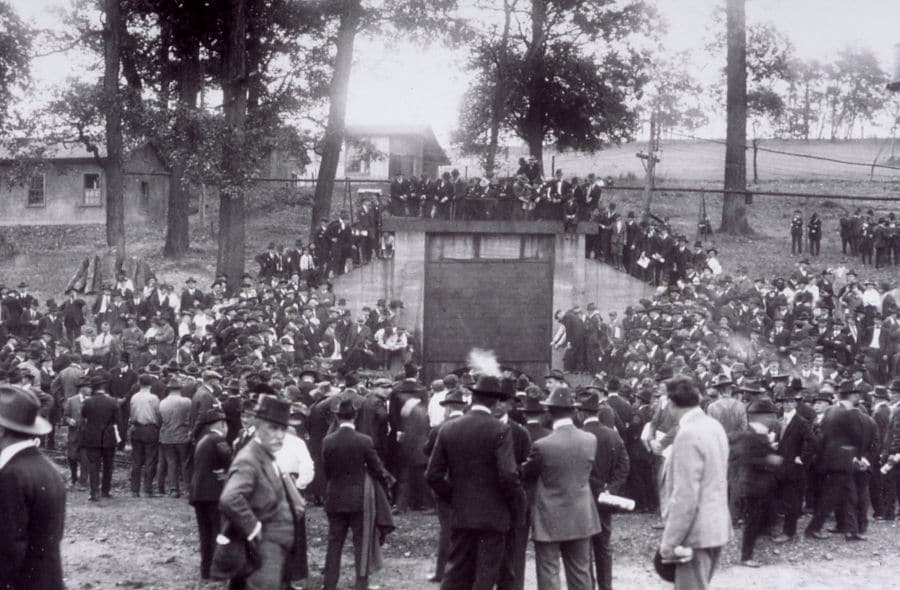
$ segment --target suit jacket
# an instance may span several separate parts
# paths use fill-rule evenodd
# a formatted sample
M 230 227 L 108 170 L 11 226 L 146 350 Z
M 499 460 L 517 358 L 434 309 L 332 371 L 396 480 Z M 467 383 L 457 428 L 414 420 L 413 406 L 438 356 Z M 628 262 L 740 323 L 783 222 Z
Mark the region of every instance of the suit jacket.
M 662 512 L 665 525 L 661 545 L 670 548 L 680 545 L 695 548 L 711 548 L 724 546 L 731 534 L 731 519 L 728 505 L 727 482 L 728 458 L 728 441 L 724 430 L 719 422 L 707 416 L 698 408 L 684 415 L 680 421 L 666 466 L 661 497 Z
M 381 482 L 385 489 L 390 489 L 393 479 L 385 469 L 374 447 L 372 438 L 349 427 L 340 427 L 335 431 L 324 438 L 322 450 L 322 465 L 326 482 L 325 501 L 324 505 L 326 513 L 341 513 L 362 512 L 364 504 L 364 489 L 366 472 L 371 474 L 374 479 Z
M 248 442 L 237 454 L 229 470 L 228 477 L 219 500 L 219 507 L 224 516 L 246 536 L 251 535 L 259 522 L 262 526 L 262 538 L 290 549 L 294 542 L 294 525 L 293 514 L 284 489 L 284 483 L 276 470 L 273 456 L 254 439 Z
M 0 471 L 0 521 L 4 522 L 0 530 L 0 551 L 4 557 L 0 561 L 0 590 L 64 590 L 60 546 L 63 534 L 66 496 L 65 484 L 56 467 L 43 457 L 36 447 L 20 450 Z
M 789 481 L 800 481 L 807 467 L 811 465 L 814 457 L 815 449 L 815 443 L 810 422 L 805 419 L 795 412 L 789 423 L 780 434 L 780 438 L 777 452 L 784 460 L 778 475 L 780 480 Z M 800 458 L 802 465 L 796 463 L 795 458 Z
M 81 435 L 81 446 L 85 448 L 108 448 L 117 446 L 115 428 L 120 420 L 119 404 L 115 399 L 106 394 L 94 394 L 82 403 L 82 416 L 84 420 Z
M 593 491 L 599 488 L 599 466 L 596 461 L 597 451 L 597 440 L 592 434 L 578 430 L 574 425 L 556 427 L 551 434 L 534 443 L 529 459 L 522 467 L 522 477 L 527 481 L 536 481 L 531 514 L 533 540 L 543 542 L 556 542 L 588 538 L 600 532 L 601 527 Z
M 850 409 L 838 405 L 833 407 L 825 414 L 820 427 L 820 440 L 817 452 L 816 467 L 819 472 L 840 472 L 853 473 L 853 459 L 861 456 L 868 444 L 866 426 L 863 419 L 863 415 L 854 409 Z
M 589 422 L 583 425 L 583 430 L 594 435 L 597 440 L 597 450 L 595 460 L 597 464 L 598 476 L 597 487 L 594 491 L 595 496 L 601 492 L 606 491 L 616 494 L 626 482 L 630 468 L 629 459 L 624 442 L 616 431 L 598 422 Z
M 437 495 L 452 507 L 451 528 L 503 532 L 507 532 L 513 522 L 521 517 L 524 498 L 514 454 L 512 434 L 508 427 L 486 412 L 476 409 L 463 416 L 448 422 L 439 429 L 436 443 L 426 470 L 426 479 Z
M 224 486 L 224 480 L 216 476 L 216 471 L 223 473 L 227 471 L 231 458 L 231 448 L 226 439 L 220 433 L 210 431 L 199 440 L 194 453 L 192 475 L 190 485 L 190 503 L 218 501 Z

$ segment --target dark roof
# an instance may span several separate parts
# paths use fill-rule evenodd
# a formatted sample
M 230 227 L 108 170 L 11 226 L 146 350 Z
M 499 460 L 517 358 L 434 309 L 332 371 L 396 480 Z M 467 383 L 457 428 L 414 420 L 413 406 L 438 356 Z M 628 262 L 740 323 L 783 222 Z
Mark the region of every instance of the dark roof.
M 77 142 L 57 142 L 46 145 L 43 151 L 43 158 L 50 160 L 77 160 L 94 159 L 94 154 L 87 150 L 83 143 Z M 15 154 L 5 147 L 0 147 L 0 160 L 7 160 L 15 158 Z M 99 155 L 102 159 L 106 154 L 104 146 L 99 145 Z M 32 146 L 38 148 L 39 144 L 37 140 L 21 140 L 34 145 Z
M 441 165 L 447 165 L 451 163 L 436 137 L 430 125 L 418 124 L 374 124 L 372 125 L 346 125 L 345 130 L 345 136 L 352 138 L 386 136 L 411 136 L 420 137 L 424 140 L 423 153 L 424 160 Z

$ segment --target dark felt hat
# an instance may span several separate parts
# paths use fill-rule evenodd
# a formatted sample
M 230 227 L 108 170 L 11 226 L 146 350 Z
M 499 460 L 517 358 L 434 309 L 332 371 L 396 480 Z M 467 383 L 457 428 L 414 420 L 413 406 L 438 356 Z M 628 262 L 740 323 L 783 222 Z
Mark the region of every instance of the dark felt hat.
M 509 394 L 503 389 L 500 378 L 484 375 L 480 375 L 472 388 L 472 391 L 477 394 L 491 397 L 495 397 L 499 399 L 505 399 L 509 397 Z
M 454 404 L 465 405 L 466 403 L 464 397 L 462 388 L 456 388 L 447 393 L 443 401 L 439 402 L 441 406 L 444 406 Z
M 771 399 L 764 397 L 765 398 L 758 399 L 749 404 L 747 411 L 748 414 L 773 414 L 777 413 L 777 408 L 774 404 Z
M 280 399 L 272 395 L 264 394 L 259 396 L 258 402 L 254 412 L 256 418 L 286 427 L 289 426 L 290 418 L 290 403 Z
M 596 388 L 589 387 L 577 393 L 577 397 L 579 409 L 585 412 L 590 413 L 599 411 L 600 407 L 600 397 Z
M 542 414 L 545 412 L 545 408 L 541 403 L 544 399 L 544 395 L 541 389 L 535 385 L 529 385 L 525 390 L 525 395 L 524 404 L 521 409 L 522 413 L 527 414 Z
M 24 388 L 13 385 L 2 385 L 0 389 L 0 426 L 12 431 L 28 435 L 41 436 L 50 432 L 52 428 L 51 424 L 45 419 L 38 415 L 40 408 L 40 402 L 34 393 Z

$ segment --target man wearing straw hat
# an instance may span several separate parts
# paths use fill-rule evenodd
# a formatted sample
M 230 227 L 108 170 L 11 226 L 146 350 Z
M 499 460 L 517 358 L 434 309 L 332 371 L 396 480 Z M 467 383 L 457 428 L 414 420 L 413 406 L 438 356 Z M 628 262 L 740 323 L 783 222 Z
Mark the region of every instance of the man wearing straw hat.
M 0 523 L 0 545 L 3 557 L 0 561 L 0 588 L 43 590 L 63 590 L 60 544 L 63 533 L 65 505 L 65 483 L 55 467 L 38 451 L 36 438 L 47 434 L 51 429 L 49 422 L 38 415 L 40 403 L 34 394 L 18 386 L 4 385 L 0 387 Z

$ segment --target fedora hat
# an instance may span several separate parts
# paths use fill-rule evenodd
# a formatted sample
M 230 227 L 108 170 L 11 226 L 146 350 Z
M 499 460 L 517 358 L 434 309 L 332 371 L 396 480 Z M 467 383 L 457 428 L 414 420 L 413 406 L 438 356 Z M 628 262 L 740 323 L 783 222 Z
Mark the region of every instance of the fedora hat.
M 442 406 L 453 404 L 465 405 L 466 403 L 464 398 L 462 388 L 456 388 L 448 393 L 443 400 L 438 403 Z
M 544 394 L 538 386 L 534 385 L 529 385 L 525 390 L 525 394 L 524 403 L 520 411 L 525 414 L 542 414 L 545 412 L 545 408 L 541 403 L 544 398 Z
M 173 376 L 174 377 L 170 377 L 166 385 L 166 391 L 181 390 L 184 388 L 184 383 L 177 378 Z
M 493 397 L 500 399 L 506 399 L 509 395 L 502 386 L 500 378 L 486 375 L 480 375 L 472 388 L 473 393 L 486 396 Z
M 289 426 L 291 408 L 289 402 L 279 399 L 272 395 L 264 394 L 259 396 L 258 402 L 254 412 L 256 418 L 286 427 Z
M 715 388 L 733 385 L 733 381 L 726 374 L 722 373 L 715 376 L 711 385 Z
M 197 419 L 197 426 L 200 427 L 217 422 L 226 420 L 225 412 L 218 408 L 212 408 L 200 414 Z
M 777 414 L 777 408 L 772 401 L 772 400 L 765 397 L 751 402 L 747 409 L 747 414 Z
M 595 388 L 591 388 L 589 387 L 578 392 L 577 395 L 578 405 L 579 409 L 587 413 L 598 412 L 600 408 L 600 398 Z
M 891 383 L 889 389 L 892 391 L 896 392 L 900 392 L 900 379 L 894 379 Z
M 562 386 L 553 391 L 548 398 L 540 403 L 545 407 L 562 408 L 576 408 L 579 406 L 575 401 L 572 391 L 566 386 Z
M 838 393 L 842 395 L 848 395 L 856 393 L 861 393 L 861 390 L 857 387 L 856 387 L 852 381 L 848 379 L 841 382 L 838 389 Z
M 567 379 L 562 371 L 558 369 L 554 369 L 544 376 L 545 379 L 555 379 L 567 383 Z
M 52 426 L 48 421 L 38 415 L 40 408 L 40 402 L 34 393 L 23 388 L 13 385 L 0 386 L 0 426 L 12 431 L 30 435 L 41 436 L 51 432 Z
M 754 394 L 760 394 L 765 393 L 766 390 L 756 381 L 751 381 L 739 386 L 739 391 L 742 392 Z

